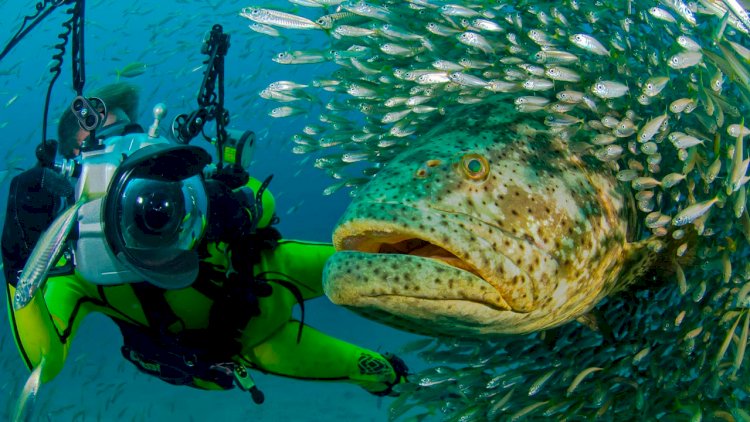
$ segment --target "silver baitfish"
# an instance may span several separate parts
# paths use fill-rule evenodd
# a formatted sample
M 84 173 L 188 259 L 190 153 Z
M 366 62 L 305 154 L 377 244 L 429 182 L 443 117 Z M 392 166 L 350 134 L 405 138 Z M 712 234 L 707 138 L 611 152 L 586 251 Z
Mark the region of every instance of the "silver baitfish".
M 245 7 L 240 13 L 240 15 L 257 23 L 285 28 L 298 29 L 322 29 L 318 24 L 306 18 L 292 14 L 269 9 L 258 8 L 254 7 Z
M 65 242 L 76 220 L 78 211 L 85 202 L 85 198 L 82 198 L 58 216 L 39 238 L 19 277 L 13 301 L 14 310 L 22 309 L 31 301 L 35 294 L 46 282 L 48 272 L 56 263 L 57 259 L 62 251 Z

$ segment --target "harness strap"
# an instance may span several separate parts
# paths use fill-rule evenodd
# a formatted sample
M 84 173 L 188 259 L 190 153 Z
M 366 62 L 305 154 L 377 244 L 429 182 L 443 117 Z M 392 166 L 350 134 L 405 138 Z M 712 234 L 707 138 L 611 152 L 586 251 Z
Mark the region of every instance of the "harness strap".
M 174 312 L 168 303 L 164 295 L 165 290 L 146 282 L 141 282 L 137 283 L 132 283 L 131 286 L 135 295 L 141 304 L 145 316 L 149 326 L 153 330 L 159 333 L 161 338 L 166 338 L 171 337 L 169 327 L 176 323 L 181 321 Z
M 224 268 L 216 267 L 207 261 L 201 261 L 200 276 L 190 287 L 212 300 L 207 329 L 185 329 L 184 323 L 175 313 L 167 301 L 165 295 L 166 290 L 145 282 L 131 284 L 134 294 L 140 302 L 149 327 L 145 328 L 118 320 L 125 342 L 122 351 L 124 357 L 132 362 L 142 371 L 156 376 L 169 383 L 194 386 L 193 378 L 210 380 L 224 388 L 230 388 L 236 383 L 250 392 L 257 404 L 263 401 L 262 394 L 252 383 L 249 374 L 242 374 L 237 365 L 230 360 L 241 351 L 239 337 L 251 318 L 260 314 L 258 298 L 268 296 L 273 293 L 269 282 L 275 282 L 291 291 L 302 304 L 302 296 L 293 284 L 283 280 L 265 279 L 262 274 L 254 276 L 254 265 L 260 262 L 261 250 L 274 248 L 280 236 L 274 228 L 264 228 L 240 241 L 230 242 L 229 248 L 232 264 L 229 275 Z M 182 324 L 182 329 L 176 333 L 169 330 L 176 323 Z M 208 251 L 204 249 L 199 252 L 205 258 Z
M 212 382 L 224 389 L 231 389 L 235 384 L 234 364 L 228 361 L 234 352 L 224 345 L 232 339 L 221 338 L 222 334 L 217 332 L 212 327 L 208 329 L 184 330 L 184 323 L 174 312 L 164 296 L 165 290 L 145 282 L 131 284 L 134 293 L 140 302 L 149 327 L 145 327 L 114 318 L 123 336 L 124 344 L 121 349 L 123 356 L 142 371 L 175 385 L 187 385 L 196 386 L 195 379 Z M 178 333 L 173 333 L 168 329 L 175 323 L 183 324 L 183 330 Z
M 301 320 L 299 326 L 296 342 L 299 344 L 301 340 L 302 332 L 304 325 L 305 315 L 305 311 L 304 300 L 301 291 L 297 288 L 295 284 L 287 280 L 275 278 L 270 278 L 266 281 L 275 283 L 285 288 L 290 291 L 297 301 L 297 302 L 300 307 L 300 312 Z M 267 273 L 261 273 L 259 277 L 263 276 Z

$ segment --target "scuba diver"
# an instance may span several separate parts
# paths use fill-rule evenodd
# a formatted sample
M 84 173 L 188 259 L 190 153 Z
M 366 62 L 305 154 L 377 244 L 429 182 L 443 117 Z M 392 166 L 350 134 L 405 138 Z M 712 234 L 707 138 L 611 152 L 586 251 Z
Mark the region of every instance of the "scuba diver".
M 263 182 L 253 178 L 235 188 L 222 177 L 207 177 L 204 173 L 212 158 L 200 147 L 175 144 L 158 135 L 158 123 L 165 110 L 156 106 L 154 124 L 147 134 L 137 123 L 138 91 L 127 83 L 116 83 L 92 93 L 90 104 L 80 96 L 60 116 L 58 131 L 60 155 L 77 160 L 78 182 L 72 190 L 67 177 L 41 164 L 12 179 L 2 240 L 2 251 L 11 325 L 20 354 L 29 370 L 41 366 L 41 382 L 49 381 L 60 372 L 80 323 L 91 312 L 103 312 L 119 326 L 123 337 L 122 355 L 142 371 L 170 383 L 205 389 L 230 389 L 237 386 L 250 392 L 255 403 L 263 402 L 263 393 L 255 386 L 248 369 L 300 379 L 353 382 L 376 396 L 396 395 L 392 387 L 406 381 L 407 368 L 402 359 L 349 344 L 304 325 L 304 301 L 323 295 L 321 278 L 324 263 L 335 250 L 330 244 L 283 239 L 275 228 L 274 198 L 266 188 L 270 178 Z M 60 240 L 61 246 L 43 284 L 27 285 L 28 274 L 42 264 L 35 247 L 51 239 L 43 232 L 73 210 L 69 235 Z M 82 128 L 78 118 L 93 107 L 103 122 L 95 131 Z M 300 303 L 302 322 L 292 318 L 292 307 Z M 253 145 L 245 145 L 245 157 Z

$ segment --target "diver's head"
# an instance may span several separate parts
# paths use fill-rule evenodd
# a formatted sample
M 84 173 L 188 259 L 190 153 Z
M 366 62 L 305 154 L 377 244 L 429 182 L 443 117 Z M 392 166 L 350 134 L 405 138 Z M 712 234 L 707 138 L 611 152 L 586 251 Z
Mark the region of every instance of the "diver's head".
M 90 93 L 89 97 L 97 97 L 103 100 L 108 110 L 108 115 L 103 127 L 116 123 L 129 122 L 135 122 L 137 119 L 139 96 L 137 88 L 133 85 L 123 82 L 112 84 L 104 86 Z M 80 127 L 78 121 L 68 106 L 59 118 L 58 135 L 61 155 L 66 158 L 72 158 L 78 155 L 83 141 L 89 136 L 89 132 Z

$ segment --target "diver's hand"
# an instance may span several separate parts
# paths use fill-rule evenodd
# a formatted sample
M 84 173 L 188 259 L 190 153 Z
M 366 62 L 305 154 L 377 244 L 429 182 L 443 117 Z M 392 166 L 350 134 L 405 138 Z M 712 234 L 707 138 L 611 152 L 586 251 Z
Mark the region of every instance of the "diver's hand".
M 383 355 L 390 364 L 395 374 L 395 378 L 393 382 L 387 384 L 388 386 L 386 389 L 378 392 L 370 392 L 377 396 L 388 396 L 395 397 L 399 395 L 399 393 L 393 390 L 393 387 L 402 383 L 408 382 L 407 376 L 409 371 L 408 367 L 402 359 L 395 355 L 390 353 L 387 353 Z

